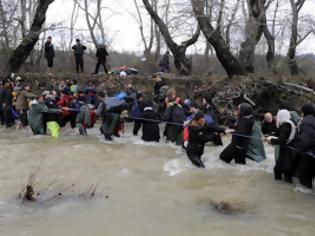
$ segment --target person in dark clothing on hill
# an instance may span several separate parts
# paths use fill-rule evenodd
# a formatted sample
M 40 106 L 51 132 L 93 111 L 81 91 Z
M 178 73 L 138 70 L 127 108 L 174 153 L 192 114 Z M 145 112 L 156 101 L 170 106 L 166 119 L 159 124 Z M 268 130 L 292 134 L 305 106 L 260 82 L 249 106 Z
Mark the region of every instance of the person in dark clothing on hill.
M 51 72 L 51 68 L 52 68 L 54 64 L 54 60 L 55 54 L 54 47 L 52 43 L 52 38 L 50 35 L 47 39 L 47 40 L 45 44 L 45 57 L 47 60 L 47 64 L 49 72 L 49 73 Z
M 287 110 L 280 110 L 277 115 L 277 127 L 278 129 L 276 137 L 271 136 L 267 138 L 268 142 L 273 145 L 279 145 L 280 147 L 279 156 L 277 160 L 276 159 L 276 164 L 274 168 L 274 178 L 277 180 L 283 180 L 283 177 L 285 182 L 292 183 L 293 179 L 293 175 L 295 171 L 296 166 L 295 165 L 295 154 L 294 147 L 296 139 L 295 140 L 297 129 L 295 125 L 291 120 L 291 113 Z
M 160 116 L 158 112 L 153 109 L 153 104 L 151 101 L 147 101 L 145 102 L 144 103 L 144 110 L 142 116 L 142 118 L 150 120 L 153 120 L 151 121 L 142 121 L 142 123 L 143 129 L 142 127 L 143 132 L 142 136 L 142 140 L 146 142 L 159 142 L 160 138 L 160 132 L 159 125 L 157 121 L 160 120 Z
M 267 136 L 274 135 L 277 131 L 276 120 L 271 113 L 270 114 L 269 112 L 264 115 L 264 119 L 262 123 L 262 133 L 265 135 L 269 135 Z
M 160 93 L 160 89 L 167 84 L 165 82 L 159 75 L 155 75 L 151 78 L 155 81 L 154 90 L 154 94 L 155 96 L 159 94 Z
M 170 71 L 170 58 L 169 60 L 170 53 L 168 50 L 163 56 L 162 60 L 159 63 L 160 68 L 160 72 L 167 73 L 171 72 Z
M 98 74 L 99 72 L 100 66 L 102 65 L 104 69 L 105 74 L 108 75 L 108 71 L 106 63 L 107 63 L 107 56 L 109 55 L 108 53 L 105 45 L 99 45 L 97 49 L 96 56 L 98 58 L 97 63 L 95 68 L 95 72 L 92 74 Z
M 252 106 L 246 103 L 241 103 L 238 108 L 238 120 L 235 129 L 235 133 L 232 137 L 232 142 L 224 150 L 220 155 L 220 159 L 226 163 L 230 163 L 234 159 L 236 164 L 246 164 L 246 153 L 249 145 L 249 141 L 250 141 L 248 137 L 242 137 L 241 135 L 249 136 L 252 134 L 252 130 L 254 123 L 253 109 Z
M 12 115 L 13 98 L 11 84 L 9 80 L 5 80 L 4 82 L 3 80 L 3 87 L 1 91 L 0 97 L 2 114 L 3 116 L 3 121 L 7 128 L 8 128 L 14 125 L 14 121 Z
M 85 72 L 84 71 L 84 62 L 83 55 L 84 57 L 84 52 L 87 48 L 86 46 L 82 45 L 79 39 L 76 39 L 76 44 L 71 48 L 75 51 L 74 52 L 76 67 L 76 72 L 79 73 L 81 68 L 81 73 Z
M 298 136 L 297 154 L 301 157 L 300 160 L 300 164 L 297 173 L 299 179 L 301 184 L 310 189 L 313 187 L 313 183 L 315 176 L 315 108 L 314 104 L 307 104 L 302 107 L 303 116 L 304 116 Z

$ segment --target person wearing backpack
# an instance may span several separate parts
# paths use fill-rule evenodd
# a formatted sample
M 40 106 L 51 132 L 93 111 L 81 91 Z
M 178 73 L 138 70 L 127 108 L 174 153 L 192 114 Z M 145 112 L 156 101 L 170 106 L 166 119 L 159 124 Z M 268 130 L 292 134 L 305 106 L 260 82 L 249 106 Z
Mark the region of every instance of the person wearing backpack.
M 76 39 L 76 43 L 72 48 L 74 52 L 75 61 L 76 65 L 76 71 L 79 75 L 81 68 L 81 73 L 84 73 L 84 62 L 83 55 L 84 57 L 84 52 L 87 48 L 86 46 L 82 45 L 80 40 L 78 39 Z

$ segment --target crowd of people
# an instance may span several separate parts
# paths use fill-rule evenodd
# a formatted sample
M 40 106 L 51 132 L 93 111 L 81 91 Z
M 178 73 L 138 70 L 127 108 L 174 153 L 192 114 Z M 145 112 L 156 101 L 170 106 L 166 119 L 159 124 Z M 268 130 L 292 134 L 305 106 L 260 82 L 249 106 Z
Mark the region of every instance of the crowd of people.
M 266 113 L 261 124 L 256 120 L 253 107 L 246 103 L 240 103 L 233 119 L 228 119 L 227 129 L 218 125 L 220 114 L 219 110 L 212 102 L 210 97 L 204 96 L 200 103 L 177 96 L 176 90 L 168 87 L 164 80 L 158 74 L 151 77 L 155 82 L 152 96 L 147 96 L 134 88 L 132 84 L 128 84 L 124 91 L 120 91 L 116 94 L 108 94 L 104 91 L 97 91 L 95 84 L 91 81 L 85 86 L 81 87 L 76 80 L 61 81 L 49 90 L 38 95 L 33 93 L 30 85 L 26 83 L 20 78 L 2 81 L 0 89 L 0 111 L 1 125 L 11 128 L 16 122 L 18 129 L 29 125 L 34 135 L 44 135 L 48 134 L 58 139 L 61 129 L 69 123 L 73 129 L 77 126 L 81 135 L 86 135 L 89 128 L 93 127 L 97 119 L 100 118 L 100 132 L 106 140 L 112 141 L 114 136 L 119 138 L 126 122 L 133 122 L 133 135 L 137 136 L 142 128 L 142 139 L 146 142 L 160 142 L 162 132 L 165 140 L 182 146 L 191 162 L 200 169 L 205 167 L 202 157 L 207 143 L 211 142 L 215 145 L 223 145 L 221 137 L 225 134 L 232 134 L 231 142 L 220 155 L 221 160 L 228 163 L 234 160 L 236 164 L 246 164 L 246 159 L 257 161 L 262 161 L 266 159 L 263 142 L 265 141 L 276 147 L 274 179 L 292 183 L 295 176 L 306 188 L 312 188 L 315 175 L 315 108 L 313 104 L 306 104 L 301 109 L 301 116 L 284 105 L 280 106 L 278 113 L 274 117 L 270 112 Z M 165 123 L 164 130 L 160 133 L 161 123 Z

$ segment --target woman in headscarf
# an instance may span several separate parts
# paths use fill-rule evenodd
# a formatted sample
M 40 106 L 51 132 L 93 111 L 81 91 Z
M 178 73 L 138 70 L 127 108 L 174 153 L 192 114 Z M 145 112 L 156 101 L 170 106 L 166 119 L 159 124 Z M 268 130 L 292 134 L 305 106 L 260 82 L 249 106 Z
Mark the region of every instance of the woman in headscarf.
M 273 145 L 280 145 L 279 157 L 276 161 L 276 164 L 274 168 L 274 178 L 277 180 L 283 180 L 283 177 L 285 182 L 292 183 L 292 177 L 294 172 L 295 154 L 295 148 L 294 148 L 296 133 L 297 129 L 295 125 L 291 120 L 291 113 L 287 110 L 280 110 L 277 115 L 277 127 L 278 129 L 277 133 L 277 137 L 272 136 L 267 138 L 267 141 Z
M 312 104 L 307 104 L 302 107 L 303 119 L 301 126 L 299 127 L 298 142 L 297 149 L 297 153 L 300 157 L 300 163 L 297 174 L 299 178 L 301 184 L 308 188 L 312 188 L 312 183 L 315 177 L 315 106 Z
M 220 155 L 220 159 L 226 163 L 230 163 L 234 159 L 236 164 L 246 164 L 246 154 L 249 144 L 249 137 L 251 136 L 254 123 L 253 109 L 251 105 L 247 103 L 243 103 L 238 106 L 237 114 L 238 118 L 235 128 L 235 133 L 232 137 L 232 141 L 224 150 Z

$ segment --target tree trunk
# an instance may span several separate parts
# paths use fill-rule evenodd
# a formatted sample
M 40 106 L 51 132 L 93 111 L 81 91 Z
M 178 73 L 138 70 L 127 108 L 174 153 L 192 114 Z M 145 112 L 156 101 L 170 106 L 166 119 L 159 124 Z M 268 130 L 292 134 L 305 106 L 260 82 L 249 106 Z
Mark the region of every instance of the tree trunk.
M 249 17 L 246 24 L 246 37 L 245 41 L 241 44 L 241 48 L 239 56 L 240 61 L 243 65 L 246 71 L 246 72 L 253 73 L 254 71 L 254 61 L 255 49 L 257 44 L 260 40 L 262 36 L 264 28 L 263 16 L 265 16 L 265 0 L 247 0 L 248 9 L 249 13 Z
M 143 0 L 143 2 L 148 12 L 158 27 L 168 47 L 172 53 L 174 57 L 174 62 L 176 69 L 179 74 L 186 75 L 190 75 L 191 73 L 192 66 L 191 64 L 191 60 L 186 57 L 186 49 L 190 46 L 194 44 L 198 39 L 200 34 L 200 29 L 198 26 L 196 31 L 192 37 L 188 40 L 181 43 L 181 45 L 176 44 L 172 38 L 169 31 L 167 26 L 150 4 L 148 0 Z
M 223 38 L 219 32 L 215 30 L 204 13 L 204 0 L 191 0 L 193 7 L 194 13 L 197 19 L 199 26 L 204 34 L 204 35 L 208 42 L 212 45 L 216 52 L 217 57 L 221 64 L 224 68 L 229 77 L 233 77 L 235 75 L 244 75 L 245 73 L 244 69 L 237 59 L 234 56 L 228 48 Z
M 287 55 L 288 60 L 288 64 L 290 72 L 291 75 L 295 75 L 299 74 L 299 69 L 296 60 L 296 51 L 298 36 L 298 18 L 299 12 L 298 8 L 299 0 L 296 4 L 294 0 L 290 0 L 291 8 L 292 12 L 292 16 L 291 31 L 290 43 Z
M 3 45 L 6 50 L 9 48 L 9 40 L 8 33 L 7 20 L 4 9 L 3 10 L 3 5 L 2 0 L 0 0 L 0 14 L 1 20 L 0 18 L 2 25 L 1 24 L 2 28 L 2 32 L 1 34 L 3 35 L 5 43 L 3 44 L 5 45 Z
M 15 73 L 19 71 L 25 61 L 32 51 L 37 42 L 38 42 L 42 27 L 46 19 L 46 13 L 50 4 L 55 0 L 39 0 L 39 4 L 36 10 L 35 16 L 33 21 L 29 32 L 19 45 L 13 52 L 9 60 L 8 70 L 8 73 L 15 72 Z

